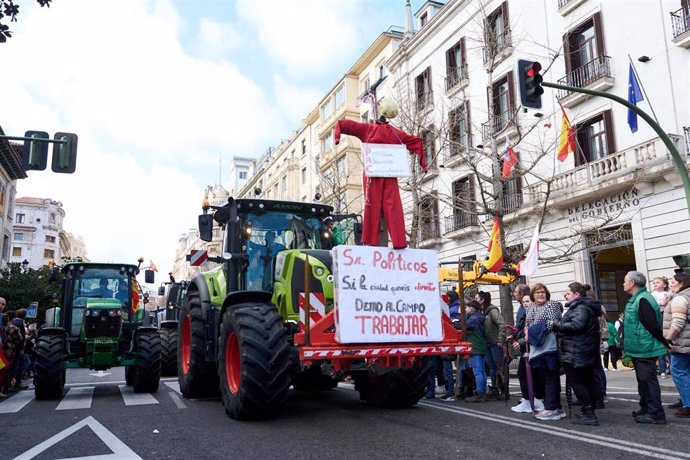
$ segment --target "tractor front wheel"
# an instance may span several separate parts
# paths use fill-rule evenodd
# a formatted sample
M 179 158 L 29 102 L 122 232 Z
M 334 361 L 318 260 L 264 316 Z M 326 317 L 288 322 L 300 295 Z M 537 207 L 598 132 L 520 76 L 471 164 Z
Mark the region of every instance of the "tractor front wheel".
M 264 418 L 277 413 L 286 400 L 290 384 L 291 359 L 286 330 L 282 318 L 273 305 L 253 302 L 246 302 L 225 310 L 221 327 L 220 351 L 218 373 L 220 380 L 221 395 L 226 412 L 230 417 L 240 420 Z
M 177 354 L 178 332 L 177 328 L 164 327 L 159 330 L 161 339 L 161 375 L 165 376 L 176 375 L 177 371 Z
M 136 366 L 126 366 L 125 369 L 125 381 L 127 386 L 131 386 L 134 384 L 134 380 L 136 373 Z
M 161 359 L 161 343 L 159 335 L 157 331 L 146 332 L 138 333 L 136 337 L 137 345 L 137 359 L 136 372 L 133 384 L 133 388 L 136 393 L 152 392 L 156 392 L 158 388 L 160 379 Z
M 177 360 L 178 378 L 181 393 L 186 398 L 194 398 L 214 396 L 218 395 L 218 379 L 217 370 L 214 363 L 205 361 L 206 335 L 206 329 L 201 310 L 201 304 L 199 293 L 195 291 L 188 293 L 180 310 L 180 320 L 178 326 Z
M 43 400 L 57 399 L 61 397 L 64 389 L 65 381 L 65 370 L 63 364 L 63 356 L 65 349 L 65 335 L 46 334 L 48 335 L 39 335 L 35 348 L 36 352 L 35 363 L 35 371 L 34 382 L 36 399 Z

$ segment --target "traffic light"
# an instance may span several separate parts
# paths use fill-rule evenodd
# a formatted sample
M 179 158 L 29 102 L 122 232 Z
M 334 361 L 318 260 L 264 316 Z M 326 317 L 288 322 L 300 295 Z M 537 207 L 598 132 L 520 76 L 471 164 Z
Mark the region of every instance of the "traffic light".
M 47 132 L 37 131 L 27 131 L 24 137 L 35 139 L 37 140 L 29 140 L 24 142 L 22 154 L 22 163 L 24 171 L 33 170 L 45 170 L 47 165 L 48 146 L 49 142 L 43 141 L 49 139 L 49 136 Z
M 74 173 L 76 168 L 77 142 L 78 139 L 76 134 L 70 133 L 56 133 L 54 139 L 64 142 L 55 143 L 53 150 L 52 163 L 52 171 L 58 173 Z
M 544 78 L 539 74 L 543 66 L 538 62 L 523 60 L 518 60 L 518 70 L 521 104 L 525 107 L 538 109 L 542 108 L 541 97 L 545 90 L 540 86 Z
M 680 255 L 673 256 L 673 261 L 679 268 L 675 270 L 676 273 L 683 272 L 690 273 L 690 254 L 682 254 Z

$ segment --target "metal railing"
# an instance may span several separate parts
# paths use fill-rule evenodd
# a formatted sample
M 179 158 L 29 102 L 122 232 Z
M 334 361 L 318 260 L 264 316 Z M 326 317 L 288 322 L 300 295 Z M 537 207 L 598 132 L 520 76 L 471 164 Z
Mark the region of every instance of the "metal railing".
M 440 238 L 441 237 L 440 226 L 439 222 L 436 218 L 430 222 L 421 222 L 418 231 L 418 241 L 423 241 Z
M 690 156 L 690 126 L 685 126 L 687 127 L 683 127 L 684 137 L 685 147 L 686 151 L 686 155 Z
M 466 62 L 459 67 L 451 67 L 447 68 L 447 75 L 445 79 L 445 85 L 446 91 L 450 91 L 459 85 L 463 80 L 468 78 L 468 70 Z
M 573 0 L 558 0 L 558 9 L 560 9 L 564 7 L 566 5 Z
M 505 29 L 500 35 L 494 36 L 492 31 L 489 32 L 487 37 L 485 46 L 483 48 L 483 62 L 486 64 L 493 60 L 496 56 L 500 55 L 503 51 L 512 46 L 511 35 L 511 29 Z
M 433 107 L 433 90 L 429 89 L 427 91 L 417 98 L 416 104 L 416 108 L 418 112 L 420 112 Z
M 516 211 L 522 207 L 523 203 L 523 196 L 521 192 L 516 193 L 506 194 L 502 197 L 503 208 L 504 212 L 512 212 Z
M 690 31 L 690 7 L 685 6 L 674 12 L 670 12 L 672 25 L 673 35 L 673 39 L 685 33 L 686 32 Z
M 507 128 L 509 126 L 515 124 L 514 116 L 517 109 L 513 108 L 509 108 L 509 109 L 497 115 L 491 116 L 489 120 L 481 125 L 483 137 L 485 139 L 493 136 Z
M 478 215 L 466 212 L 458 212 L 452 215 L 444 217 L 445 223 L 445 232 L 448 233 L 462 229 L 478 226 L 479 222 Z
M 605 77 L 611 77 L 610 60 L 610 56 L 598 56 L 596 58 L 572 71 L 564 77 L 558 80 L 558 84 L 581 88 L 585 88 L 598 80 Z M 557 95 L 560 100 L 566 97 L 572 92 L 559 89 Z

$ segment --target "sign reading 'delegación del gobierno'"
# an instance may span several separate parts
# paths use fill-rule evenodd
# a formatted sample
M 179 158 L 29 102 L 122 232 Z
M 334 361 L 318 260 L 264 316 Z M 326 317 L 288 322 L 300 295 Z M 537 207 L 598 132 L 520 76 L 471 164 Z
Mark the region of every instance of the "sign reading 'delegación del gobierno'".
M 389 343 L 430 342 L 443 340 L 443 335 L 438 286 L 437 261 L 436 251 L 416 249 L 395 250 L 383 247 L 342 245 L 333 249 L 334 256 L 335 312 L 336 340 L 341 343 Z

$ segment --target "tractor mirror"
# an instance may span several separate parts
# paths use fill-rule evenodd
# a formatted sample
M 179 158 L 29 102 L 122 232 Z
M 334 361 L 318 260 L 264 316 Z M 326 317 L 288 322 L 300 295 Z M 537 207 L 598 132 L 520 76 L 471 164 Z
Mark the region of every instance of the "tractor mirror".
M 213 233 L 213 216 L 209 214 L 199 215 L 198 221 L 199 231 L 199 236 L 202 241 L 208 242 L 212 241 Z
M 149 293 L 147 292 L 146 291 L 143 295 L 143 303 L 146 304 L 149 302 Z
M 155 281 L 155 275 L 153 270 L 148 269 L 146 270 L 145 271 L 145 282 L 148 283 L 154 283 Z
M 165 288 L 164 286 L 160 286 L 158 289 L 158 293 L 157 294 L 158 296 L 162 296 L 165 295 Z

